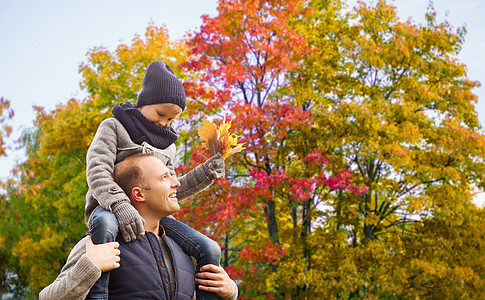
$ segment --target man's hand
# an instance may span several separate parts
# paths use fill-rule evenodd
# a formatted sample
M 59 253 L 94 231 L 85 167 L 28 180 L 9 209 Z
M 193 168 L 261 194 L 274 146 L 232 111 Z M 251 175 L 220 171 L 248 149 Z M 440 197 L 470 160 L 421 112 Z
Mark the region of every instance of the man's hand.
M 203 291 L 216 293 L 219 297 L 225 298 L 229 296 L 236 291 L 236 283 L 231 279 L 223 268 L 215 265 L 210 264 L 201 267 L 200 272 L 196 274 L 196 281 L 199 285 L 199 289 Z
M 88 235 L 86 239 L 86 254 L 91 261 L 103 272 L 109 271 L 116 268 L 119 268 L 120 257 L 119 243 L 117 242 L 111 242 L 97 245 L 93 244 L 91 237 Z

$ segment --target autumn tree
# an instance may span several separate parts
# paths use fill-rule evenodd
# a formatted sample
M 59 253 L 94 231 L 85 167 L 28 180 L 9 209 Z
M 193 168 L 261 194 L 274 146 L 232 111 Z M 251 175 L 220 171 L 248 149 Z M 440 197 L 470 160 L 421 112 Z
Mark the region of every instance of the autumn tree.
M 354 249 L 346 249 L 336 256 L 345 272 L 336 272 L 346 285 L 336 283 L 333 295 L 340 297 L 435 297 L 468 291 L 467 295 L 476 295 L 483 284 L 484 272 L 470 261 L 452 260 L 445 252 L 454 249 L 453 254 L 462 256 L 470 250 L 459 246 L 447 238 L 463 228 L 463 219 L 476 220 L 466 225 L 473 227 L 475 221 L 482 222 L 472 202 L 475 188 L 484 189 L 485 145 L 475 106 L 478 97 L 471 91 L 480 84 L 467 78 L 466 67 L 456 58 L 464 41 L 465 29 L 461 27 L 456 30 L 446 22 L 439 23 L 431 6 L 426 15 L 426 24 L 416 24 L 411 20 L 401 21 L 397 16 L 396 8 L 382 0 L 371 4 L 361 2 L 345 16 L 350 19 L 345 27 L 329 28 L 322 20 L 328 11 L 318 9 L 302 28 L 312 53 L 304 57 L 302 68 L 293 73 L 292 88 L 299 103 L 310 106 L 315 122 L 311 129 L 302 134 L 302 148 L 312 144 L 330 158 L 330 166 L 350 168 L 358 173 L 356 181 L 368 187 L 363 195 L 341 194 L 329 203 L 332 218 L 329 224 L 333 230 L 345 229 Z M 441 276 L 449 276 L 458 269 L 460 274 L 453 284 L 438 281 L 431 270 L 437 270 Z M 480 244 L 479 249 L 484 249 L 477 235 L 470 243 Z M 317 8 L 327 1 L 316 1 L 312 4 Z M 437 256 L 423 259 L 423 252 Z M 455 246 L 440 244 L 445 240 Z
M 9 137 L 12 131 L 12 127 L 7 123 L 13 117 L 14 113 L 12 109 L 10 107 L 10 101 L 1 97 L 0 100 L 0 153 L 0 157 L 2 156 L 6 156 L 6 147 L 7 147 L 5 139 Z
M 242 280 L 241 291 L 248 298 L 252 296 L 296 297 L 308 287 L 307 273 L 312 272 L 312 242 L 316 241 L 316 222 L 323 214 L 319 207 L 330 194 L 339 191 L 360 194 L 363 190 L 352 183 L 352 172 L 345 168 L 326 169 L 328 160 L 315 146 L 295 153 L 294 145 L 300 133 L 311 129 L 313 119 L 307 105 L 297 105 L 288 89 L 289 83 L 287 74 L 298 69 L 301 58 L 309 53 L 304 36 L 297 31 L 300 21 L 311 15 L 313 8 L 309 7 L 307 1 L 219 1 L 218 15 L 214 17 L 204 16 L 200 30 L 194 33 L 188 43 L 195 58 L 183 66 L 202 74 L 199 81 L 191 84 L 200 88 L 221 90 L 226 92 L 206 102 L 206 113 L 220 119 L 226 114 L 232 119 L 232 123 L 246 146 L 245 151 L 228 161 L 228 176 L 231 184 L 220 182 L 214 195 L 214 189 L 194 200 L 200 202 L 197 212 L 210 211 L 216 205 L 221 213 L 209 213 L 210 217 L 221 216 L 212 223 L 216 232 L 222 225 L 229 230 L 220 237 L 226 241 L 230 237 L 224 248 L 225 255 L 232 258 L 231 274 Z M 325 25 L 341 22 L 333 9 L 328 14 Z M 191 222 L 197 223 L 198 213 Z
M 4 231 L 0 231 L 0 295 L 8 290 L 7 286 L 14 286 L 15 284 L 12 279 L 12 274 L 15 273 L 16 265 L 12 263 L 12 257 L 9 245 L 9 235 Z M 12 131 L 12 126 L 10 126 L 9 122 L 14 115 L 14 111 L 10 107 L 10 101 L 2 97 L 0 99 L 0 158 L 8 156 L 6 150 L 8 149 L 7 140 L 10 136 Z M 6 188 L 7 184 L 2 177 L 0 180 L 0 219 L 4 219 L 8 216 L 9 204 L 7 201 Z
M 404 257 L 389 255 L 388 249 L 398 249 L 404 238 L 417 233 L 424 219 L 451 217 L 469 211 L 474 187 L 483 185 L 483 140 L 474 105 L 476 97 L 471 90 L 479 84 L 466 78 L 466 68 L 455 59 L 464 40 L 464 28 L 454 30 L 447 22 L 438 23 L 432 8 L 427 15 L 427 25 L 416 24 L 411 20 L 401 22 L 396 15 L 396 8 L 379 0 L 374 6 L 361 3 L 354 9 L 347 10 L 339 1 L 220 1 L 216 17 L 204 16 L 204 23 L 189 43 L 196 57 L 187 67 L 205 72 L 198 85 L 227 91 L 223 96 L 206 103 L 208 112 L 229 113 L 249 148 L 232 162 L 245 168 L 227 176 L 244 188 L 235 189 L 233 184 L 229 194 L 236 199 L 233 228 L 244 228 L 234 237 L 233 246 L 239 254 L 235 264 L 245 270 L 237 273 L 243 280 L 243 290 L 248 297 L 269 293 L 276 297 L 309 297 L 319 295 L 344 298 L 378 294 L 378 283 L 367 270 L 388 264 L 390 270 Z M 241 217 L 237 208 L 246 208 L 247 218 Z M 302 261 L 297 267 L 288 262 Z M 341 179 L 333 181 L 322 174 Z M 280 269 L 292 270 L 285 275 Z M 291 75 L 291 87 L 287 75 Z
M 462 210 L 464 205 L 471 201 L 474 187 L 484 187 L 484 137 L 481 133 L 475 106 L 478 97 L 471 90 L 480 84 L 466 78 L 466 67 L 458 61 L 456 57 L 464 40 L 464 28 L 459 28 L 455 33 L 449 23 L 437 23 L 434 10 L 427 12 L 427 25 L 414 24 L 410 19 L 402 23 L 396 16 L 396 8 L 380 1 L 373 7 L 362 2 L 351 14 L 351 26 L 332 43 L 340 50 L 336 55 L 329 56 L 327 49 L 321 48 L 328 36 L 319 36 L 313 31 L 308 32 L 314 41 L 310 44 L 319 51 L 307 60 L 301 72 L 296 73 L 294 86 L 300 102 L 312 105 L 317 123 L 308 139 L 326 153 L 330 154 L 335 163 L 344 164 L 359 173 L 362 181 L 369 188 L 365 195 L 354 199 L 358 204 L 358 214 L 363 217 L 361 224 L 343 223 L 359 228 L 352 237 L 357 243 L 376 238 L 387 231 L 406 229 L 401 226 L 410 214 L 449 215 Z M 332 74 L 322 71 L 326 64 L 337 64 L 338 69 Z M 315 30 L 326 31 L 316 21 L 308 26 Z M 312 87 L 300 90 L 301 86 Z
M 87 230 L 84 220 L 84 208 L 87 189 L 85 170 L 86 166 L 85 160 L 86 152 L 100 122 L 111 114 L 111 109 L 117 102 L 136 101 L 136 93 L 141 87 L 142 78 L 149 63 L 156 60 L 171 62 L 175 66 L 184 60 L 185 54 L 183 43 L 171 42 L 165 28 L 149 24 L 144 37 L 137 36 L 128 44 L 121 44 L 112 52 L 98 46 L 88 52 L 86 62 L 80 65 L 80 71 L 83 77 L 81 85 L 88 95 L 84 100 L 71 99 L 50 111 L 40 107 L 35 107 L 37 115 L 34 124 L 35 128 L 24 136 L 23 141 L 26 151 L 27 160 L 16 167 L 16 175 L 8 187 L 8 216 L 1 221 L 2 235 L 8 237 L 10 252 L 21 270 L 18 275 L 22 275 L 30 285 L 33 294 L 37 294 L 40 289 L 53 281 L 59 272 L 70 250 Z

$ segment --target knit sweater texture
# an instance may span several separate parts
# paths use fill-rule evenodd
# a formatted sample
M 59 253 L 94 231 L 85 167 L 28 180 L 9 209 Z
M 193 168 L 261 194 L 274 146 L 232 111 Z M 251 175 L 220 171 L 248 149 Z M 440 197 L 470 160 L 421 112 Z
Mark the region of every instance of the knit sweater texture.
M 89 189 L 86 196 L 85 217 L 86 224 L 90 227 L 90 222 L 92 214 L 97 207 L 101 206 L 112 212 L 112 208 L 113 204 L 123 201 L 130 202 L 128 197 L 121 188 L 114 180 L 112 175 L 116 164 L 120 162 L 127 157 L 137 154 L 144 153 L 152 153 L 164 163 L 170 170 L 172 176 L 176 176 L 174 164 L 174 159 L 176 152 L 176 146 L 173 144 L 164 149 L 159 149 L 147 143 L 140 145 L 133 142 L 123 125 L 116 119 L 112 117 L 102 121 L 90 146 L 87 153 L 87 180 Z M 209 177 L 202 165 L 200 165 L 185 175 L 177 178 L 181 184 L 177 191 L 177 197 L 179 201 L 196 194 L 211 185 L 214 182 Z

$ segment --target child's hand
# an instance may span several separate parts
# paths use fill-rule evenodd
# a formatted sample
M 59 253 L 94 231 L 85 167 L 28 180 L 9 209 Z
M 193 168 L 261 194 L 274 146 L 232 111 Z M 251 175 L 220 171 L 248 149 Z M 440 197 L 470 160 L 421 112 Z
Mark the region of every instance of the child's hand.
M 122 234 L 122 236 L 125 242 L 130 242 L 135 240 L 139 238 L 145 234 L 145 230 L 144 227 L 145 221 L 138 212 L 130 203 L 126 202 L 120 202 L 113 205 L 113 212 L 117 218 L 119 223 L 119 228 Z
M 119 268 L 120 264 L 120 257 L 119 242 L 111 242 L 102 244 L 94 245 L 90 236 L 88 235 L 86 239 L 86 254 L 91 261 L 103 272 L 109 271 L 116 268 Z
M 225 164 L 221 154 L 219 153 L 210 158 L 205 162 L 204 163 L 204 170 L 206 171 L 206 175 L 212 180 L 213 180 L 224 177 L 225 175 Z

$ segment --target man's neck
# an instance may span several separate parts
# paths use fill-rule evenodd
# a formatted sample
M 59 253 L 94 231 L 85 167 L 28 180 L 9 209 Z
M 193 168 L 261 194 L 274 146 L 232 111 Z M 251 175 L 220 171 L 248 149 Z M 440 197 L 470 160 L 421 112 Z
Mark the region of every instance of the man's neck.
M 146 221 L 145 226 L 144 225 L 145 230 L 153 233 L 158 236 L 159 234 L 159 222 L 153 222 Z

